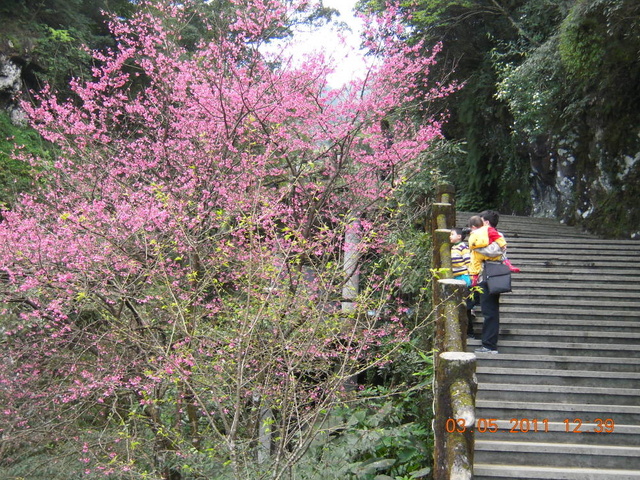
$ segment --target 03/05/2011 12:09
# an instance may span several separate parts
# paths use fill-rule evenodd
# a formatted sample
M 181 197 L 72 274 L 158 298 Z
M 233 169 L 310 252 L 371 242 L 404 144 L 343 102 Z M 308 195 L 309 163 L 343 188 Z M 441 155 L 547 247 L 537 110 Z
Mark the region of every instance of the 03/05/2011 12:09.
M 564 424 L 564 431 L 567 433 L 613 433 L 615 426 L 614 420 L 609 418 L 605 419 L 597 418 L 591 420 L 575 419 L 565 419 L 557 424 Z M 445 424 L 445 430 L 449 433 L 457 432 L 462 433 L 475 431 L 481 433 L 489 432 L 494 433 L 501 430 L 498 424 L 498 419 L 492 419 L 478 418 L 474 425 L 467 425 L 465 420 L 461 418 L 455 419 L 450 417 Z M 550 421 L 547 419 L 541 419 L 513 418 L 509 420 L 510 426 L 501 429 L 510 433 L 549 432 Z

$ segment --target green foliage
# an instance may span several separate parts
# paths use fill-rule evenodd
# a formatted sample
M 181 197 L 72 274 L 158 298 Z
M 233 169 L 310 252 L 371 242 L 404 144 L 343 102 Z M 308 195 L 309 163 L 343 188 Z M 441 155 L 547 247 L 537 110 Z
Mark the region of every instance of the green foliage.
M 82 47 L 90 42 L 88 38 L 82 36 L 82 32 L 72 27 L 68 29 L 56 29 L 42 25 L 40 38 L 33 53 L 42 61 L 43 69 L 35 72 L 40 84 L 47 83 L 60 86 L 66 85 L 72 77 L 83 77 L 89 75 L 89 66 L 91 62 L 91 57 Z
M 634 232 L 638 208 L 630 201 L 629 192 L 634 190 L 633 169 L 629 169 L 629 159 L 635 157 L 640 149 L 640 142 L 636 135 L 630 134 L 640 122 L 640 114 L 637 107 L 640 96 L 640 65 L 636 59 L 640 47 L 640 34 L 638 28 L 631 28 L 640 24 L 640 4 L 630 0 L 580 0 L 564 6 L 558 13 L 564 13 L 557 27 L 539 47 L 523 53 L 521 62 L 493 53 L 499 77 L 497 98 L 505 102 L 513 116 L 513 133 L 528 150 L 545 149 L 550 157 L 552 152 L 563 150 L 576 160 L 566 174 L 575 174 L 574 198 L 563 201 L 572 203 L 562 214 L 569 216 L 568 220 L 581 222 L 592 231 L 611 236 L 622 236 L 624 232 Z M 555 175 L 554 164 L 549 163 L 550 174 Z
M 446 26 L 455 23 L 456 19 L 456 14 L 463 9 L 473 8 L 475 2 L 470 0 L 422 0 L 417 3 L 417 7 L 414 17 L 415 23 L 426 25 L 433 25 Z M 405 1 L 400 5 L 411 6 L 415 6 L 417 2 L 411 1 Z
M 381 386 L 367 388 L 361 393 L 359 401 L 336 411 L 330 428 L 316 440 L 296 469 L 296 478 L 308 480 L 333 480 L 339 478 L 352 480 L 415 479 L 430 476 L 433 440 L 431 429 L 431 418 L 426 414 L 431 412 L 432 399 L 430 394 L 433 375 L 432 356 L 419 351 L 412 343 L 407 343 L 394 362 L 385 368 L 402 370 L 407 383 L 393 387 Z
M 558 26 L 563 21 L 575 0 L 536 0 L 521 2 L 521 6 L 516 10 L 515 15 L 522 29 L 527 35 L 527 39 L 521 39 L 511 42 L 510 47 L 516 47 L 522 54 L 526 54 L 533 49 L 537 48 L 556 33 Z
M 555 38 L 544 44 L 527 57 L 525 61 L 518 65 L 500 62 L 497 54 L 495 54 L 496 64 L 501 80 L 497 85 L 496 98 L 506 102 L 514 119 L 513 130 L 519 135 L 523 135 L 529 139 L 534 139 L 537 135 L 546 134 L 559 119 L 561 112 L 557 99 L 563 98 L 563 86 L 565 82 L 565 74 L 559 58 L 555 53 L 557 48 L 557 42 Z
M 101 49 L 113 45 L 112 38 L 108 31 L 103 10 L 122 16 L 129 16 L 135 7 L 134 3 L 124 0 L 40 0 L 36 2 L 9 1 L 5 8 L 0 8 L 0 22 L 5 26 L 0 33 L 0 50 L 22 59 L 26 63 L 23 67 L 23 79 L 27 88 L 38 90 L 44 82 L 52 83 L 55 89 L 69 93 L 68 82 L 73 77 L 86 77 L 91 75 L 92 60 L 85 50 L 85 46 L 91 49 Z
M 462 90 L 448 98 L 441 107 L 450 111 L 450 118 L 443 130 L 448 141 L 457 149 L 443 165 L 443 172 L 457 186 L 459 207 L 470 210 L 481 210 L 485 208 L 495 208 L 506 213 L 527 213 L 531 208 L 527 159 L 518 148 L 518 139 L 511 136 L 512 117 L 506 105 L 495 97 L 497 77 L 493 64 L 492 51 L 502 46 L 509 61 L 521 61 L 521 53 L 532 40 L 539 37 L 547 26 L 536 23 L 539 12 L 545 12 L 544 18 L 552 17 L 557 10 L 549 7 L 550 0 L 537 0 L 535 9 L 527 2 L 519 1 L 498 3 L 480 0 L 445 2 L 437 0 L 423 0 L 415 3 L 410 20 L 415 37 L 408 41 L 424 40 L 428 45 L 439 41 L 443 42 L 446 58 L 436 67 L 443 78 L 452 75 L 465 85 Z
M 558 53 L 564 67 L 571 76 L 585 82 L 597 78 L 601 69 L 606 51 L 606 37 L 603 33 L 604 28 L 603 23 L 604 19 L 599 16 L 585 16 L 583 11 L 578 8 L 574 8 L 562 24 L 559 34 Z
M 424 40 L 428 45 L 441 40 L 448 59 L 438 65 L 466 84 L 462 90 L 447 99 L 443 106 L 450 111 L 450 120 L 442 130 L 448 140 L 465 148 L 465 155 L 443 170 L 458 189 L 458 207 L 472 211 L 493 208 L 506 213 L 527 214 L 537 207 L 532 196 L 539 192 L 553 196 L 563 176 L 569 176 L 573 185 L 555 205 L 545 204 L 545 210 L 555 208 L 558 217 L 570 223 L 581 223 L 598 233 L 619 232 L 635 233 L 637 207 L 624 200 L 634 188 L 628 163 L 640 152 L 640 140 L 635 133 L 640 122 L 640 62 L 640 3 L 636 0 L 514 0 L 498 2 L 488 0 L 456 1 L 420 0 L 402 3 L 412 14 L 410 20 L 414 37 L 407 41 Z M 596 220 L 587 219 L 584 212 L 602 212 L 605 218 L 615 218 L 609 228 L 603 226 L 602 215 Z M 377 0 L 362 0 L 359 7 L 381 10 L 385 4 Z M 572 160 L 567 169 L 558 164 L 565 158 Z
M 33 180 L 30 165 L 14 157 L 17 151 L 24 155 L 31 156 L 38 156 L 42 158 L 52 158 L 53 154 L 51 148 L 40 136 L 36 131 L 29 127 L 16 126 L 11 123 L 8 114 L 0 112 L 0 205 L 11 204 L 16 195 L 28 189 Z
M 506 101 L 514 118 L 514 132 L 529 142 L 533 142 L 537 136 L 556 132 L 562 134 L 575 129 L 574 125 L 580 122 L 588 109 L 611 108 L 620 114 L 620 106 L 624 110 L 628 100 L 619 101 L 615 99 L 630 94 L 629 89 L 619 89 L 614 86 L 621 81 L 628 82 L 630 73 L 629 66 L 637 63 L 634 59 L 639 46 L 638 41 L 610 28 L 615 23 L 611 17 L 613 12 L 602 7 L 613 2 L 599 1 L 584 1 L 577 3 L 559 27 L 556 33 L 539 47 L 523 57 L 523 62 L 510 62 L 494 50 L 494 59 L 500 80 L 498 84 L 497 99 Z M 620 131 L 616 128 L 606 129 L 612 131 Z

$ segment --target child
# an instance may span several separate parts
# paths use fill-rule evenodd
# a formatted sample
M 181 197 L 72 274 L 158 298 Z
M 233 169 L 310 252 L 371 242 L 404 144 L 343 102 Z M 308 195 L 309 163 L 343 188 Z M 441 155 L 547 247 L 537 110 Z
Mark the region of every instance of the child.
M 463 242 L 465 234 L 461 228 L 452 228 L 450 234 L 452 271 L 454 279 L 462 280 L 466 282 L 467 287 L 471 287 L 471 278 L 469 274 L 468 268 L 470 260 L 470 256 L 469 247 Z M 473 328 L 473 322 L 475 319 L 472 309 L 475 302 L 472 293 L 466 300 L 467 313 L 468 323 L 467 334 L 469 338 L 475 338 Z
M 469 270 L 472 280 L 472 285 L 476 286 L 478 280 L 478 276 L 482 269 L 482 264 L 484 260 L 501 260 L 506 248 L 506 242 L 504 238 L 496 229 L 485 223 L 480 216 L 472 216 L 469 220 L 468 226 L 471 230 L 469 241 L 469 248 L 473 253 L 470 259 Z
M 463 280 L 469 288 L 471 285 L 471 279 L 468 272 L 468 266 L 470 259 L 469 247 L 464 241 L 464 234 L 461 228 L 453 228 L 450 232 L 451 254 L 452 271 L 454 279 Z
M 497 231 L 497 226 L 499 219 L 499 214 L 492 210 L 485 210 L 479 214 L 483 221 L 484 225 L 486 225 L 490 228 L 496 229 L 497 234 L 505 238 L 501 233 Z M 521 272 L 520 268 L 513 266 L 509 259 L 507 258 L 506 253 L 506 248 L 503 248 L 503 254 L 502 259 L 504 264 L 508 266 L 511 272 L 516 273 Z M 488 254 L 490 253 L 481 250 L 481 253 Z

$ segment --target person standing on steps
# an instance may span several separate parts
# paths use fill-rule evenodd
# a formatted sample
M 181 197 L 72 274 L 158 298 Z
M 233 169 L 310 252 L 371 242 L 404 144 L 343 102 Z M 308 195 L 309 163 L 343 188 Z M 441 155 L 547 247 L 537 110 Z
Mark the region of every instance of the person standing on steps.
M 483 221 L 484 225 L 489 227 L 495 229 L 498 234 L 504 238 L 504 236 L 497 230 L 497 226 L 499 219 L 499 214 L 492 210 L 485 210 L 479 214 Z M 511 272 L 516 273 L 521 272 L 520 268 L 516 267 L 511 263 L 506 254 L 506 247 L 502 248 L 502 260 L 504 264 L 508 266 Z M 480 251 L 486 255 L 491 255 L 491 247 L 497 247 L 497 245 L 491 245 Z M 497 252 L 497 249 L 492 251 Z
M 452 273 L 454 279 L 464 280 L 468 288 L 471 288 L 471 278 L 469 274 L 468 268 L 470 261 L 469 247 L 464 241 L 465 234 L 462 228 L 453 228 L 450 232 L 451 253 Z M 475 303 L 473 290 L 466 299 L 467 319 L 468 319 L 467 334 L 468 338 L 475 338 L 473 327 L 473 322 L 475 319 L 472 309 Z
M 484 260 L 500 261 L 502 257 L 503 252 L 507 245 L 503 236 L 493 227 L 488 224 L 479 216 L 471 216 L 468 226 L 472 230 L 469 239 L 470 256 L 469 273 L 472 279 L 472 285 L 480 287 L 480 305 L 484 319 L 481 338 L 482 346 L 474 352 L 483 353 L 498 354 L 499 321 L 500 317 L 500 294 L 491 294 L 488 290 L 486 280 L 480 278 Z M 488 257 L 479 250 L 495 242 L 500 248 L 497 255 Z

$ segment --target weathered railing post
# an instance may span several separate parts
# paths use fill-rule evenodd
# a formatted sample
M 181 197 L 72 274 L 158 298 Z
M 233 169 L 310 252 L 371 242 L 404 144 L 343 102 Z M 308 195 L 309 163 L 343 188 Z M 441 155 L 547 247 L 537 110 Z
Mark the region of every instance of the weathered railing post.
M 476 358 L 474 354 L 466 353 L 466 308 L 464 298 L 468 294 L 465 283 L 451 278 L 451 262 L 449 237 L 450 229 L 455 226 L 455 203 L 453 186 L 445 185 L 438 189 L 436 200 L 432 207 L 431 228 L 432 241 L 433 295 L 433 304 L 436 311 L 436 330 L 434 344 L 434 368 L 435 372 L 434 385 L 434 480 L 463 480 L 472 478 L 474 441 L 473 430 L 475 419 L 475 397 L 477 386 L 475 374 Z
M 449 240 L 450 229 L 438 229 L 432 232 L 432 240 L 433 244 L 432 249 L 432 267 L 438 278 L 449 278 L 452 276 L 451 271 L 451 246 Z M 434 287 L 434 294 L 436 293 L 436 289 Z
M 472 474 L 474 439 L 473 429 L 475 421 L 475 397 L 477 386 L 475 374 L 476 364 L 476 355 L 466 352 L 466 310 L 464 299 L 466 292 L 466 284 L 462 280 L 446 279 L 437 281 L 438 296 L 442 298 L 436 309 L 436 330 L 435 349 L 436 347 L 434 390 L 434 480 L 457 480 L 470 479 Z
M 451 184 L 441 184 L 436 187 L 436 203 L 448 203 L 453 206 L 455 212 L 455 186 Z

